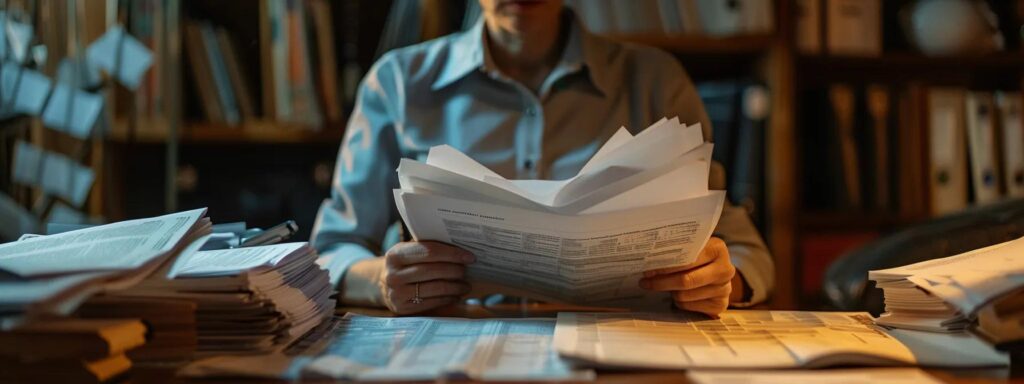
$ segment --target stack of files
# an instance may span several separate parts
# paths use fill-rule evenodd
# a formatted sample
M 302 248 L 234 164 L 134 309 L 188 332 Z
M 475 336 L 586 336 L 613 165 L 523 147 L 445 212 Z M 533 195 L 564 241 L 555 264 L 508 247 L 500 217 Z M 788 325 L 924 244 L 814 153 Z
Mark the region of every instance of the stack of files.
M 885 270 L 869 271 L 869 278 L 884 291 L 886 312 L 875 321 L 881 325 L 900 328 L 941 332 L 954 332 L 961 331 L 976 318 L 977 311 L 994 300 L 999 298 L 1024 286 L 1024 258 L 1019 256 L 1024 253 L 1024 237 L 958 255 Z
M 475 294 L 505 293 L 549 301 L 617 306 L 643 306 L 669 303 L 665 295 L 649 295 L 637 285 L 643 271 L 689 264 L 695 260 L 717 224 L 725 198 L 725 191 L 708 191 L 712 144 L 704 143 L 701 125 L 682 125 L 677 118 L 661 120 L 634 136 L 621 127 L 574 177 L 564 180 L 508 180 L 449 146 L 431 147 L 425 164 L 404 158 L 397 169 L 401 188 L 394 191 L 399 211 L 413 238 L 454 244 L 473 253 L 477 260 L 466 269 Z
M 0 331 L 0 382 L 103 382 L 122 375 L 133 365 L 125 353 L 144 344 L 147 328 L 140 321 L 117 319 L 75 319 L 66 318 L 34 322 L 12 331 Z
M 37 318 L 69 315 L 84 301 L 95 294 L 132 287 L 148 277 L 169 268 L 178 256 L 194 253 L 203 243 L 210 232 L 211 222 L 205 218 L 206 209 L 198 209 L 158 217 L 126 221 L 47 236 L 32 237 L 24 240 L 0 245 L 0 330 L 8 330 L 31 322 Z
M 144 346 L 128 351 L 127 356 L 133 361 L 186 361 L 193 357 L 197 348 L 196 305 L 193 301 L 156 298 L 118 298 L 102 295 L 91 298 L 76 311 L 75 316 L 88 319 L 109 318 L 129 319 L 134 318 L 142 320 L 148 327 L 147 341 Z
M 1019 290 L 1006 295 L 979 309 L 977 316 L 978 320 L 977 324 L 973 325 L 971 331 L 999 348 L 1004 350 L 1019 351 L 1024 350 L 1024 290 Z
M 147 279 L 129 290 L 111 292 L 115 299 L 156 298 L 188 300 L 196 304 L 195 318 L 198 338 L 197 355 L 233 353 L 260 353 L 278 350 L 307 332 L 334 313 L 334 303 L 327 273 L 316 264 L 317 254 L 307 243 L 286 243 L 274 245 L 220 250 L 200 251 L 178 260 L 171 269 L 168 279 Z

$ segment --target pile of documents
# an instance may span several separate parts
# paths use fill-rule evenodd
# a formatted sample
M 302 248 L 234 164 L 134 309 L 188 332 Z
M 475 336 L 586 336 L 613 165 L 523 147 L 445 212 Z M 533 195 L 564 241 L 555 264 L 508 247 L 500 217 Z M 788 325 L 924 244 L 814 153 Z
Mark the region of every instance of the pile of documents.
M 1024 238 L 1007 242 L 953 256 L 885 270 L 869 271 L 869 277 L 884 291 L 886 312 L 875 321 L 879 324 L 894 327 L 939 332 L 957 332 L 963 330 L 976 319 L 977 312 L 989 303 L 1024 286 Z
M 133 365 L 125 353 L 145 343 L 146 326 L 137 320 L 100 320 L 63 318 L 31 322 L 14 330 L 0 331 L 0 382 L 103 382 L 124 374 Z
M 724 191 L 708 191 L 712 144 L 704 143 L 701 125 L 686 126 L 675 119 L 657 122 L 634 137 L 623 127 L 604 144 L 576 176 L 565 180 L 508 180 L 447 145 L 431 148 L 425 163 L 403 158 L 397 171 L 402 189 L 394 190 L 397 207 L 413 237 L 420 241 L 433 240 L 456 245 L 475 254 L 478 260 L 466 269 L 475 294 L 504 293 L 552 301 L 609 305 L 648 305 L 642 298 L 666 302 L 666 296 L 647 295 L 637 284 L 644 270 L 688 264 L 695 260 L 717 224 L 725 196 Z
M 148 299 L 171 299 L 186 300 L 194 303 L 199 355 L 231 353 L 260 353 L 282 348 L 289 342 L 306 333 L 326 318 L 332 315 L 335 306 L 327 273 L 316 264 L 317 253 L 305 243 L 287 243 L 264 246 L 195 252 L 181 257 L 171 269 L 167 279 L 146 279 L 131 289 L 109 293 L 115 300 Z
M 160 270 L 166 270 L 179 255 L 192 253 L 200 247 L 210 232 L 211 223 L 205 216 L 205 208 L 157 217 L 127 221 L 48 236 L 36 237 L 0 245 L 0 330 L 11 329 L 39 317 L 70 315 L 84 300 L 100 292 L 124 289 L 135 285 Z
M 186 361 L 193 357 L 197 348 L 196 303 L 186 300 L 151 298 L 119 298 L 106 295 L 89 298 L 74 314 L 74 317 L 89 319 L 138 319 L 148 326 L 146 345 L 128 351 L 126 355 L 134 362 L 151 361 Z

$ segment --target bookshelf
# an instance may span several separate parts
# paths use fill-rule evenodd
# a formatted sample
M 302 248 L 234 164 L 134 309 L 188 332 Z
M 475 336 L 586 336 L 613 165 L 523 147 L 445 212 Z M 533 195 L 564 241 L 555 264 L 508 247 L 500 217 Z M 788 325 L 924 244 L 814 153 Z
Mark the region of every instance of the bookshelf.
M 672 53 L 684 55 L 726 55 L 741 56 L 762 54 L 771 48 L 772 42 L 776 39 L 775 35 L 766 33 L 720 37 L 697 35 L 668 35 L 653 33 L 645 33 L 643 34 L 611 34 L 605 36 L 613 40 L 656 47 Z
M 255 121 L 247 121 L 235 126 L 210 122 L 192 122 L 181 127 L 178 136 L 179 142 L 186 144 L 269 144 L 274 143 L 292 145 L 317 145 L 341 142 L 345 126 L 339 122 L 329 123 L 315 130 L 305 125 L 284 123 L 266 120 Z M 119 121 L 109 137 L 113 142 L 122 143 L 162 144 L 168 141 L 167 129 L 141 129 L 133 132 L 129 131 L 127 122 Z M 152 123 L 151 127 L 160 125 Z
M 695 81 L 748 77 L 764 83 L 771 94 L 770 115 L 764 129 L 764 237 L 776 261 L 776 288 L 771 305 L 775 308 L 814 308 L 803 277 L 809 262 L 819 267 L 827 260 L 808 260 L 802 253 L 809 240 L 820 234 L 835 236 L 851 235 L 863 240 L 929 219 L 931 215 L 844 208 L 807 206 L 807 186 L 820 176 L 804 172 L 802 164 L 815 161 L 801 146 L 807 131 L 820 128 L 807 122 L 805 115 L 819 108 L 804 92 L 840 83 L 863 84 L 882 83 L 899 90 L 911 83 L 976 87 L 984 89 L 1019 89 L 1024 68 L 1024 54 L 1016 50 L 987 55 L 931 58 L 902 49 L 888 49 L 876 57 L 839 57 L 826 54 L 804 54 L 797 49 L 796 36 L 797 13 L 795 0 L 775 0 L 775 19 L 773 31 L 721 37 L 688 34 L 614 33 L 606 35 L 611 39 L 661 48 L 678 57 Z M 282 122 L 260 115 L 233 125 L 204 119 L 192 81 L 180 30 L 169 33 L 173 43 L 165 60 L 181 69 L 177 76 L 168 74 L 181 88 L 172 100 L 172 121 L 122 118 L 116 121 L 109 140 L 137 155 L 163 148 L 170 154 L 165 173 L 167 180 L 163 193 L 169 196 L 178 194 L 174 180 L 179 164 L 189 165 L 189 156 L 206 156 L 222 149 L 233 154 L 251 153 L 249 161 L 278 156 L 285 159 L 304 153 L 319 153 L 308 161 L 331 162 L 343 135 L 345 118 L 314 125 Z M 260 2 L 234 0 L 222 2 L 171 1 L 181 19 L 208 20 L 231 31 L 242 49 L 243 62 L 258 62 Z M 332 15 L 337 30 L 359 30 L 361 40 L 376 41 L 367 31 L 379 30 L 384 18 L 377 12 L 356 28 L 348 28 L 342 23 L 353 19 L 334 8 Z M 357 49 L 360 68 L 366 69 L 372 62 L 376 44 L 364 44 Z M 342 4 L 348 6 L 388 8 L 362 1 Z M 296 163 L 296 173 L 308 172 L 309 163 Z M 259 79 L 264 75 L 253 67 L 249 76 Z M 255 98 L 262 105 L 262 93 Z M 118 158 L 130 163 L 130 156 Z

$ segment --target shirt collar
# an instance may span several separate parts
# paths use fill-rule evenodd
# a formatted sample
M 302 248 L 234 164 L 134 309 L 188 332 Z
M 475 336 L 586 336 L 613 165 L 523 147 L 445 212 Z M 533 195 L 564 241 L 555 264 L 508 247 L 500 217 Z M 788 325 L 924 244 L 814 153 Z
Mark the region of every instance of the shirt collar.
M 607 70 L 607 41 L 588 32 L 570 9 L 566 8 L 564 16 L 570 24 L 569 29 L 569 36 L 561 58 L 552 71 L 551 77 L 560 77 L 575 73 L 585 68 L 590 80 L 597 89 L 604 93 L 608 91 L 609 84 Z M 461 79 L 475 70 L 487 71 L 495 68 L 484 41 L 485 25 L 482 15 L 471 28 L 452 37 L 443 70 L 431 86 L 433 90 L 441 89 Z

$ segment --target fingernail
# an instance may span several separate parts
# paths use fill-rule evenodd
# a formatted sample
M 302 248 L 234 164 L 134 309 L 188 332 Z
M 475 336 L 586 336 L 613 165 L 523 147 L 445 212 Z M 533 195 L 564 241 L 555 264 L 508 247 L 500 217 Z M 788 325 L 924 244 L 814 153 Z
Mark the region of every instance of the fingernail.
M 640 287 L 644 289 L 649 289 L 651 288 L 651 284 L 649 280 L 643 279 L 641 279 L 639 283 Z

